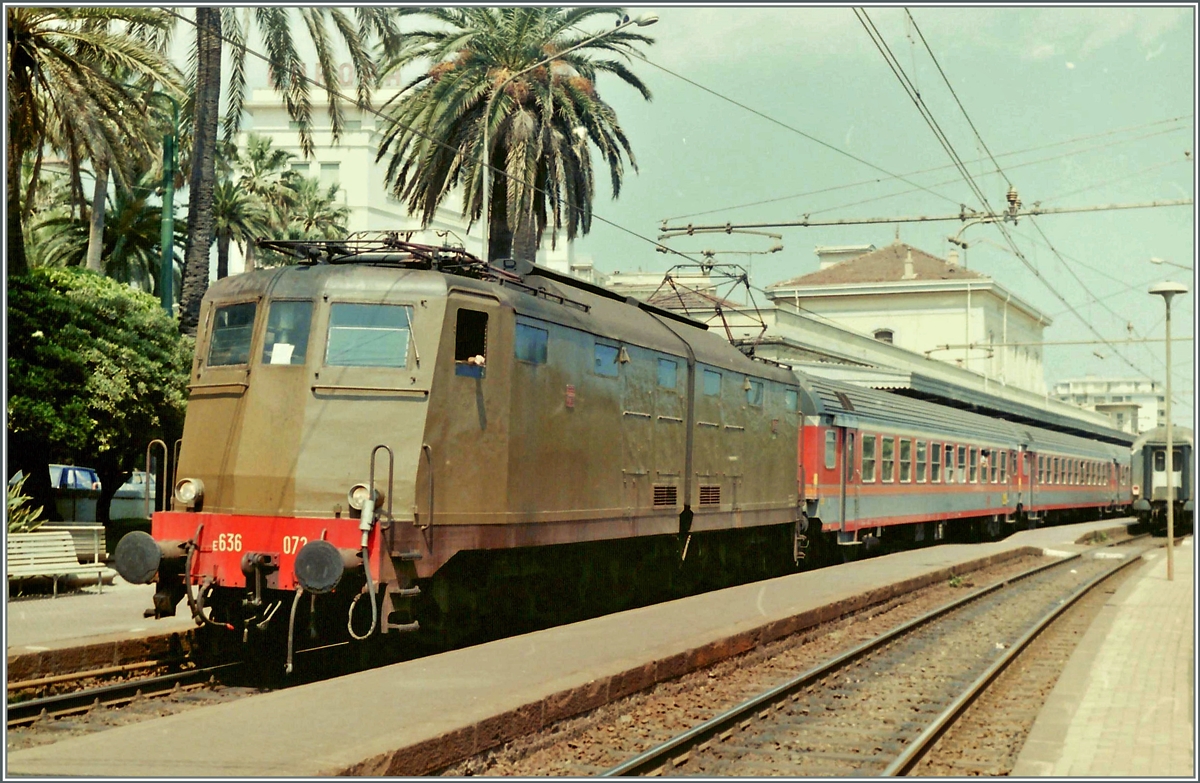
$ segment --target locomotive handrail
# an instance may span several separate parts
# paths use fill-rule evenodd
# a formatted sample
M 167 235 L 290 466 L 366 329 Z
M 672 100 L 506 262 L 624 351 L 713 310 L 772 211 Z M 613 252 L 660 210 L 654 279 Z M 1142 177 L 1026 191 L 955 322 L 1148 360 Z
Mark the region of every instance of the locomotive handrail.
M 427 444 L 422 443 L 422 454 L 426 457 L 428 468 L 427 473 L 428 495 L 429 499 L 428 508 L 428 515 L 429 519 L 427 524 L 419 526 L 423 530 L 428 529 L 432 523 L 434 511 L 434 486 L 433 465 L 432 448 Z
M 147 444 L 145 465 L 146 483 L 144 494 L 145 518 L 151 518 L 150 505 L 151 490 L 150 483 L 152 475 L 151 468 L 151 452 L 155 444 L 159 444 L 162 448 L 164 463 L 162 467 L 162 474 L 164 478 L 164 488 L 163 511 L 168 510 L 168 499 L 173 493 L 173 485 L 169 471 L 169 455 L 166 444 L 163 440 L 155 438 Z
M 379 450 L 383 449 L 388 453 L 389 459 L 389 465 L 387 491 L 386 497 L 387 507 L 386 513 L 389 523 L 392 521 L 392 504 L 394 468 L 394 455 L 392 449 L 384 444 L 378 444 L 373 449 L 371 454 L 369 472 L 369 489 L 373 493 L 375 489 L 375 464 L 376 456 Z
M 224 382 L 201 384 L 191 384 L 188 386 L 189 390 L 198 389 L 211 389 L 222 388 L 239 387 L 244 390 L 249 388 L 249 383 L 242 381 L 229 381 Z
M 175 441 L 172 462 L 173 472 L 170 476 L 170 490 L 173 498 L 173 489 L 178 468 L 179 456 L 182 443 L 182 436 Z M 164 501 L 164 510 L 167 510 L 166 506 Z

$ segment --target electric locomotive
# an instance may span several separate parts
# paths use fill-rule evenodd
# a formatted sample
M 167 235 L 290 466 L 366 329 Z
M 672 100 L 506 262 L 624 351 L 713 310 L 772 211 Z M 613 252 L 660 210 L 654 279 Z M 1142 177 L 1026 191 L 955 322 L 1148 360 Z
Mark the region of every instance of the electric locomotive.
M 701 578 L 688 569 L 726 570 L 738 556 L 761 561 L 745 573 L 773 574 L 794 563 L 804 542 L 796 464 L 801 389 L 796 376 L 779 365 L 753 360 L 695 321 L 530 264 L 493 268 L 459 250 L 420 245 L 392 233 L 335 242 L 275 245 L 302 256 L 301 263 L 221 279 L 211 286 L 202 304 L 183 438 L 174 475 L 172 508 L 152 515 L 152 534 L 130 533 L 116 546 L 115 565 L 125 579 L 157 586 L 148 616 L 171 616 L 183 600 L 199 624 L 258 634 L 286 627 L 290 641 L 297 623 L 322 639 L 359 638 L 435 626 L 443 630 L 522 603 L 543 604 L 639 589 L 663 560 L 688 564 L 675 579 Z
M 1132 446 L 1133 470 L 1136 484 L 1134 509 L 1138 514 L 1140 521 L 1158 527 L 1165 525 L 1167 503 L 1168 461 L 1166 443 L 1166 427 L 1162 426 L 1141 434 Z M 1193 430 L 1175 425 L 1172 430 L 1172 443 L 1170 463 L 1171 496 L 1174 500 L 1174 514 L 1176 522 L 1191 527 L 1194 502 Z

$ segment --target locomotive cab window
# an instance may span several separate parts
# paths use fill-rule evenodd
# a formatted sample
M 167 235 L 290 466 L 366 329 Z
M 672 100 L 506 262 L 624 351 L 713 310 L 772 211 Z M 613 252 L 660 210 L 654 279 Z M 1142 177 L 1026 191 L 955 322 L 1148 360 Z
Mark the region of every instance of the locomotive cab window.
M 301 365 L 305 363 L 312 309 L 312 301 L 275 301 L 270 304 L 266 334 L 263 346 L 262 363 L 274 365 Z
M 794 389 L 785 389 L 785 406 L 788 411 L 793 412 L 798 411 L 798 391 Z
M 488 313 L 460 307 L 457 314 L 455 329 L 455 354 L 456 374 L 482 378 L 487 357 L 487 335 Z
M 223 366 L 245 364 L 249 362 L 250 350 L 257 305 L 254 301 L 218 307 L 214 315 L 207 364 L 211 366 Z
M 343 303 L 332 303 L 330 310 L 330 318 L 325 363 L 332 366 L 353 366 L 402 368 L 407 366 L 407 357 L 411 334 L 411 307 L 399 305 Z

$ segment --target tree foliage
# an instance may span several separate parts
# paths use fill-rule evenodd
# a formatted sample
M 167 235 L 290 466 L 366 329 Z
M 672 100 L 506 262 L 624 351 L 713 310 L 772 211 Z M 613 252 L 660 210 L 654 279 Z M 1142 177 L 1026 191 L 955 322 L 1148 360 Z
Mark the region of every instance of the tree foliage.
M 31 478 L 30 495 L 48 510 L 54 507 L 48 496 L 48 463 L 58 461 L 95 465 L 100 475 L 103 493 L 98 504 L 99 520 L 106 521 L 109 500 L 154 437 L 172 444 L 181 432 L 193 346 L 191 339 L 180 335 L 175 322 L 166 315 L 155 298 L 116 281 L 78 268 L 33 268 L 28 275 L 8 278 L 8 434 L 11 474 L 18 468 Z
M 27 220 L 43 157 L 50 149 L 64 155 L 78 202 L 85 201 L 79 175 L 84 160 L 103 161 L 123 186 L 133 180 L 135 166 L 149 156 L 156 143 L 145 94 L 156 85 L 182 96 L 179 73 L 164 54 L 173 20 L 163 9 L 127 7 L 11 7 L 6 8 L 7 35 L 8 159 L 8 259 L 10 273 L 24 273 L 26 261 L 22 224 Z M 33 160 L 32 178 L 21 178 L 21 167 L 27 156 Z
M 437 22 L 437 28 L 406 33 L 404 50 L 386 64 L 384 75 L 418 65 L 425 69 L 382 108 L 388 118 L 376 160 L 388 158 L 387 179 L 394 196 L 429 225 L 438 207 L 455 187 L 463 187 L 463 217 L 473 221 L 481 217 L 485 194 L 489 201 L 489 256 L 506 256 L 515 242 L 514 255 L 531 258 L 547 226 L 552 228 L 552 242 L 565 224 L 568 240 L 590 231 L 595 183 L 588 141 L 597 148 L 607 164 L 614 198 L 619 195 L 626 159 L 636 172 L 634 153 L 613 109 L 596 92 L 596 75 L 605 72 L 633 87 L 648 101 L 651 91 L 622 61 L 597 55 L 636 56 L 639 44 L 653 44 L 653 39 L 625 28 L 588 43 L 593 34 L 580 29 L 598 16 L 622 16 L 621 8 L 454 8 L 432 7 L 412 10 Z M 486 160 L 498 175 L 492 177 L 491 193 L 483 194 L 483 125 L 488 129 Z M 536 64 L 557 52 L 566 52 L 543 67 Z

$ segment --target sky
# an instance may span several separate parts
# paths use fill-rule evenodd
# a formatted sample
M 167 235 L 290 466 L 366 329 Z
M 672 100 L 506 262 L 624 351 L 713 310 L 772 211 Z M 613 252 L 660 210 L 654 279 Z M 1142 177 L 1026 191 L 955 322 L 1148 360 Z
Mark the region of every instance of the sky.
M 636 154 L 637 172 L 628 171 L 618 200 L 599 176 L 593 230 L 574 250 L 602 271 L 663 270 L 683 260 L 653 251 L 664 218 L 670 226 L 742 224 L 795 221 L 958 214 L 961 206 L 984 209 L 851 7 L 666 7 L 629 8 L 629 14 L 654 13 L 660 21 L 642 31 L 657 39 L 631 67 L 653 91 L 649 103 L 618 80 L 599 78 L 596 89 L 615 109 Z M 1010 182 L 1025 206 L 1087 207 L 1195 198 L 1196 19 L 1194 7 L 910 7 L 894 6 L 867 8 L 865 12 L 992 208 L 1002 209 Z M 1195 249 L 1195 206 L 1191 205 L 1022 218 L 1008 229 L 1023 262 L 996 225 L 975 225 L 964 230 L 966 263 L 1053 317 L 1046 342 L 1098 341 L 1089 345 L 1045 345 L 1046 383 L 1088 375 L 1164 379 L 1164 303 L 1146 290 L 1157 281 L 1177 280 L 1190 288 L 1172 304 L 1172 335 L 1194 334 L 1194 272 Z M 896 224 L 760 229 L 782 235 L 783 252 L 761 255 L 777 241 L 754 234 L 714 234 L 672 238 L 663 243 L 681 251 L 716 250 L 718 261 L 748 266 L 756 288 L 817 270 L 816 246 L 893 242 Z M 1174 421 L 1193 421 L 1195 346 L 1190 342 L 1172 342 Z M 944 259 L 961 222 L 899 224 L 900 240 Z M 1158 338 L 1158 343 L 1121 344 L 1116 341 Z
M 619 198 L 613 199 L 606 174 L 598 170 L 592 231 L 574 244 L 576 260 L 591 260 L 600 272 L 663 271 L 685 259 L 655 251 L 661 226 L 759 223 L 959 214 L 962 206 L 985 209 L 934 132 L 936 126 L 993 209 L 1002 209 L 1011 183 L 1025 207 L 1074 208 L 1195 198 L 1196 19 L 1193 5 L 1078 7 L 873 6 L 864 12 L 934 120 L 931 127 L 851 6 L 703 6 L 623 6 L 630 15 L 655 14 L 660 21 L 640 31 L 656 39 L 630 67 L 653 92 L 650 102 L 611 75 L 599 75 L 595 89 L 614 110 L 632 145 L 637 169 L 627 169 Z M 1004 234 L 995 224 L 966 227 L 961 260 L 1052 317 L 1043 354 L 1047 384 L 1082 376 L 1164 379 L 1164 304 L 1146 289 L 1163 279 L 1184 282 L 1190 291 L 1172 304 L 1172 334 L 1194 334 L 1195 206 L 1191 205 L 1023 217 Z M 896 224 L 759 229 L 782 238 L 743 233 L 675 237 L 663 243 L 698 260 L 700 250 L 714 250 L 718 261 L 745 266 L 756 289 L 818 269 L 815 246 L 892 243 Z M 1195 344 L 1172 342 L 1174 421 L 1190 425 L 1194 418 Z M 900 223 L 900 240 L 944 259 L 961 222 Z M 779 240 L 784 250 L 764 255 Z

